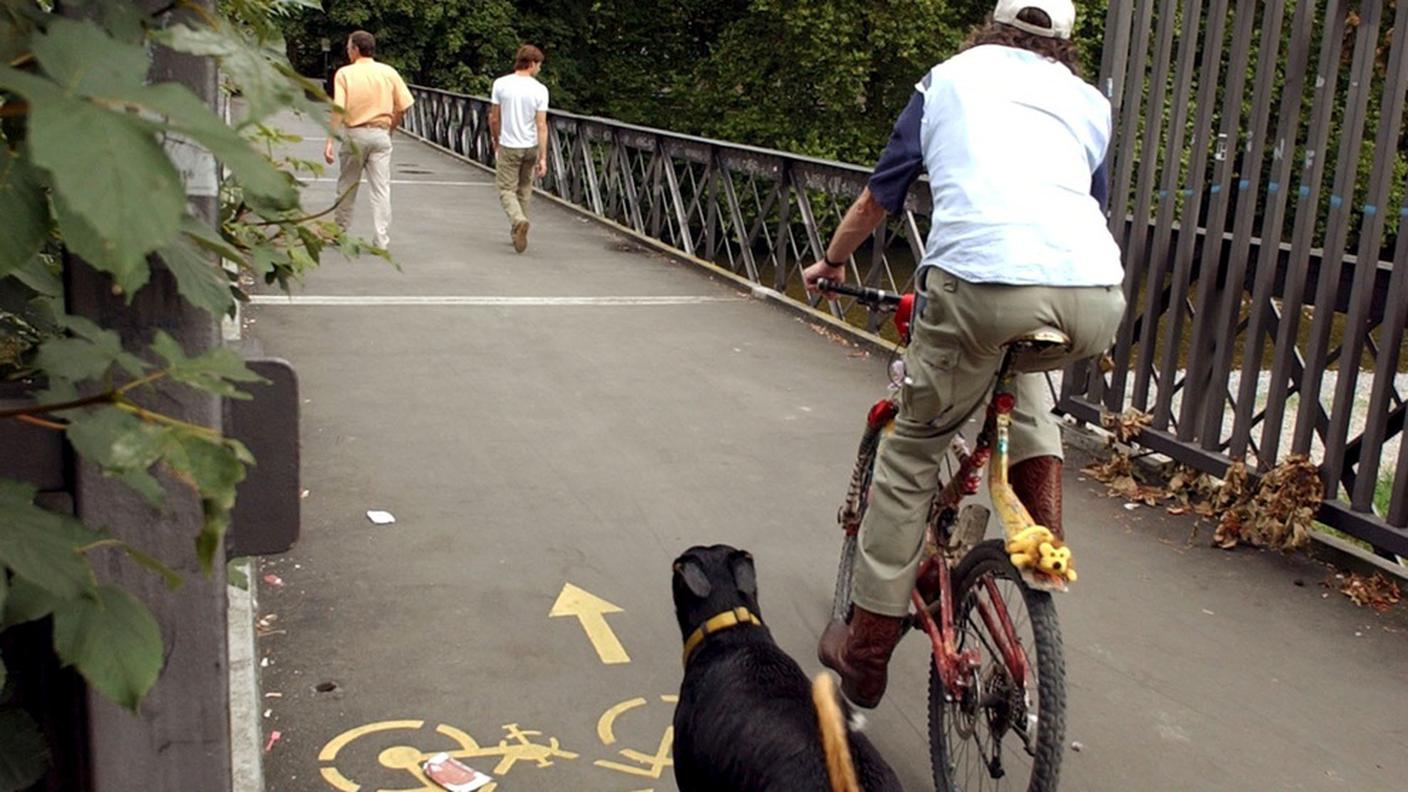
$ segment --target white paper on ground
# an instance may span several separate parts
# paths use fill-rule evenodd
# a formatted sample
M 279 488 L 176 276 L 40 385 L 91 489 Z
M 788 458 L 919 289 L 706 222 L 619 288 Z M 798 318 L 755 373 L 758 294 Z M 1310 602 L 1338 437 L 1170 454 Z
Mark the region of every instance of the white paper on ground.
M 379 525 L 384 525 L 396 523 L 395 517 L 390 512 L 378 510 L 368 510 L 367 515 L 368 519 L 373 523 Z

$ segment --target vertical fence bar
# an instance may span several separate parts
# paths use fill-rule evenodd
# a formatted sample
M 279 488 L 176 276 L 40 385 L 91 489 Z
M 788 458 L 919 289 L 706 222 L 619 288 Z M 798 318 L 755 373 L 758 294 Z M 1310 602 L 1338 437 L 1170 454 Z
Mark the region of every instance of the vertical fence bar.
M 1297 148 L 1297 137 L 1300 130 L 1305 88 L 1315 27 L 1315 3 L 1310 0 L 1297 2 L 1292 25 L 1292 35 L 1276 133 L 1270 182 L 1280 185 L 1280 189 L 1270 195 L 1262 224 L 1252 299 L 1243 349 L 1243 360 L 1228 454 L 1235 459 L 1245 458 L 1256 413 L 1255 406 L 1259 383 L 1265 336 L 1271 331 L 1267 324 L 1274 319 L 1274 307 L 1271 302 L 1277 274 Z
M 784 159 L 781 163 L 777 176 L 778 229 L 774 243 L 774 252 L 775 264 L 773 288 L 781 293 L 786 291 L 789 274 L 788 242 L 790 238 L 791 204 L 790 194 L 792 178 L 791 160 Z
M 655 139 L 651 148 L 651 158 L 646 168 L 644 177 L 638 195 L 649 195 L 649 235 L 653 238 L 659 239 L 662 219 L 661 213 L 662 205 L 661 196 L 662 190 L 661 163 L 664 157 L 659 139 Z
M 1119 144 L 1111 151 L 1116 165 L 1111 193 L 1111 229 L 1122 249 L 1127 249 L 1129 230 L 1126 223 L 1134 166 L 1137 162 L 1133 154 L 1140 142 L 1139 121 L 1143 99 L 1154 3 L 1150 0 L 1138 4 L 1137 34 L 1130 44 L 1134 57 L 1134 63 L 1127 73 L 1127 79 L 1122 96 L 1126 101 L 1118 105 Z M 1126 294 L 1132 294 L 1127 281 Z
M 1365 342 L 1370 330 L 1369 320 L 1377 276 L 1379 254 L 1394 177 L 1406 92 L 1394 87 L 1408 85 L 1408 8 L 1408 2 L 1399 2 L 1396 10 L 1390 54 L 1382 96 L 1374 152 L 1375 156 L 1360 231 L 1360 242 L 1341 348 L 1338 376 L 1325 446 L 1325 477 L 1328 482 L 1339 482 L 1346 474 L 1344 455 Z M 1370 505 L 1375 477 L 1370 475 L 1363 481 L 1368 493 L 1361 500 L 1365 507 Z M 1365 456 L 1378 456 L 1377 447 L 1367 446 L 1361 456 L 1361 473 Z M 1377 54 L 1378 34 L 1377 27 L 1372 29 L 1374 49 Z M 1370 414 L 1370 420 L 1385 420 L 1387 409 L 1381 415 Z M 1351 491 L 1360 491 L 1359 487 L 1351 485 Z
M 1099 88 L 1110 101 L 1116 115 L 1122 102 L 1130 49 L 1130 41 L 1133 18 L 1134 4 L 1129 2 L 1114 2 L 1109 5 L 1106 15 L 1105 36 L 1099 75 Z
M 1384 0 L 1365 0 L 1358 28 L 1345 115 L 1341 130 L 1335 189 L 1331 197 L 1325 248 L 1318 277 L 1314 317 L 1300 390 L 1301 396 L 1292 448 L 1296 453 L 1309 454 L 1321 405 L 1320 390 L 1328 360 L 1328 349 L 1357 184 L 1357 169 L 1370 96 Z M 1338 480 L 1326 479 L 1326 491 L 1332 498 L 1339 490 Z M 1360 264 L 1374 266 L 1372 261 Z
M 1117 2 L 1109 5 L 1106 13 L 1104 42 L 1098 79 L 1098 87 L 1111 103 L 1110 143 L 1106 153 L 1107 173 L 1115 164 L 1119 148 L 1114 144 L 1119 138 L 1119 118 L 1128 66 L 1133 18 L 1133 3 Z M 1089 360 L 1076 362 L 1064 372 L 1059 403 L 1080 394 L 1097 403 L 1102 398 L 1104 380 L 1094 368 L 1095 361 Z M 918 230 L 913 224 L 913 213 L 907 213 L 906 232 L 914 248 Z M 915 262 L 921 261 L 922 256 L 915 256 Z
M 1208 177 L 1208 161 L 1213 148 L 1213 116 L 1220 79 L 1228 16 L 1229 0 L 1217 0 L 1209 10 L 1205 37 L 1202 43 L 1203 59 L 1198 71 L 1199 87 L 1197 99 L 1198 112 L 1191 149 L 1192 155 L 1183 195 L 1184 205 L 1180 219 L 1174 270 L 1169 322 L 1162 339 L 1163 353 L 1160 366 L 1166 380 L 1171 380 L 1181 357 L 1185 306 L 1193 274 L 1193 254 L 1197 244 L 1197 227 Z M 1172 403 L 1175 387 L 1159 387 L 1155 411 L 1155 425 L 1167 426 L 1172 420 Z M 1191 358 L 1201 351 L 1191 347 L 1182 382 L 1184 408 L 1200 400 L 1193 394 L 1206 395 L 1206 390 L 1192 390 L 1191 374 L 1197 368 Z M 1178 438 L 1187 441 L 1194 437 L 1194 427 L 1181 417 L 1178 422 Z
M 1378 355 L 1375 364 L 1375 375 L 1369 402 L 1368 420 L 1362 437 L 1356 481 L 1351 494 L 1353 508 L 1362 511 L 1370 511 L 1381 468 L 1392 400 L 1396 387 L 1396 375 L 1401 361 L 1400 354 L 1408 321 L 1408 205 L 1400 209 L 1397 243 L 1386 301 Z M 1395 481 L 1395 491 L 1408 490 L 1408 479 L 1399 474 Z M 1408 430 L 1399 428 L 1400 446 L 1408 447 Z M 1404 29 L 1404 25 L 1396 22 L 1396 30 Z
M 1191 392 L 1207 394 L 1212 386 L 1210 380 L 1213 353 L 1216 345 L 1215 331 L 1217 311 L 1222 288 L 1220 284 L 1223 258 L 1224 232 L 1233 192 L 1232 185 L 1237 160 L 1228 151 L 1240 148 L 1243 106 L 1252 41 L 1256 31 L 1256 10 L 1258 3 L 1253 0 L 1238 0 L 1234 13 L 1237 22 L 1228 65 L 1227 82 L 1221 104 L 1222 117 L 1216 148 L 1216 162 L 1199 258 L 1198 291 L 1185 386 Z M 1203 448 L 1215 448 L 1217 431 L 1202 427 L 1196 434 L 1204 439 Z M 1185 407 L 1198 411 L 1203 405 L 1185 403 Z M 1196 424 L 1186 413 L 1182 423 Z
M 1336 106 L 1342 48 L 1346 23 L 1346 11 L 1339 0 L 1328 0 L 1323 26 L 1325 31 L 1315 85 L 1317 91 L 1307 146 L 1304 155 L 1288 269 L 1282 296 L 1282 314 L 1277 327 L 1273 362 L 1263 423 L 1260 456 L 1262 470 L 1274 465 L 1278 456 L 1287 400 L 1293 388 L 1300 364 L 1299 354 L 1296 344 L 1303 300 L 1308 284 L 1313 245 L 1318 223 L 1320 201 Z
M 1138 372 L 1133 393 L 1133 401 L 1141 407 L 1147 403 L 1150 384 L 1153 377 L 1156 342 L 1161 318 L 1166 314 L 1170 321 L 1183 310 L 1181 293 L 1175 288 L 1168 301 L 1164 303 L 1165 287 L 1170 261 L 1169 246 L 1182 176 L 1182 161 L 1194 64 L 1201 41 L 1199 36 L 1203 5 L 1202 0 L 1189 0 L 1182 10 L 1184 24 L 1180 43 L 1173 99 L 1173 113 L 1163 154 L 1163 165 L 1158 207 L 1152 244 L 1147 257 L 1150 274 L 1147 279 L 1146 310 L 1140 330 L 1139 351 L 1136 367 Z M 1156 408 L 1153 426 L 1158 429 L 1167 429 L 1169 414 L 1168 406 L 1176 386 L 1177 370 L 1176 364 L 1162 371 L 1158 386 L 1160 409 Z
M 1134 276 L 1134 290 L 1127 293 L 1128 303 L 1137 304 L 1141 284 L 1158 298 L 1162 285 L 1144 277 L 1150 266 L 1150 220 L 1154 191 L 1152 187 L 1160 161 L 1169 73 L 1173 65 L 1172 53 L 1174 34 L 1177 28 L 1177 0 L 1162 0 L 1158 21 L 1159 34 L 1153 65 L 1154 70 L 1148 105 L 1145 113 L 1139 169 L 1139 191 L 1136 198 L 1129 241 L 1125 257 L 1125 266 Z M 1141 327 L 1158 320 L 1156 311 L 1146 311 L 1142 316 L 1136 310 L 1128 311 L 1116 347 L 1116 366 L 1118 370 L 1126 369 L 1130 363 L 1137 321 Z M 1149 369 L 1141 367 L 1134 371 L 1134 407 L 1141 409 L 1146 408 L 1147 384 L 1153 373 Z M 1117 403 L 1123 404 L 1126 381 L 1116 380 L 1111 393 Z M 1154 306 L 1157 302 L 1148 302 L 1148 306 Z
M 1214 333 L 1209 339 L 1213 364 L 1203 405 L 1201 428 L 1204 448 L 1218 448 L 1221 444 L 1231 364 L 1240 312 L 1246 293 L 1245 285 L 1248 262 L 1251 257 L 1251 235 L 1261 197 L 1262 170 L 1266 155 L 1267 132 L 1278 72 L 1285 2 L 1268 3 L 1261 28 L 1256 84 L 1254 89 L 1250 136 L 1245 147 L 1242 172 L 1236 191 L 1237 201 L 1232 240 L 1226 263 L 1226 269 Z M 1253 411 L 1255 401 L 1236 405 L 1237 410 Z
M 717 262 L 717 255 L 718 225 L 721 221 L 719 216 L 718 197 L 718 152 L 716 146 L 710 145 L 708 151 L 708 161 L 705 180 L 707 201 L 706 207 L 705 258 L 710 261 Z
M 1131 231 L 1139 227 L 1138 221 L 1129 219 L 1128 209 L 1135 159 L 1134 153 L 1140 142 L 1140 120 L 1145 85 L 1154 3 L 1150 0 L 1138 4 L 1138 15 L 1134 25 L 1136 33 L 1129 43 L 1134 63 L 1128 70 L 1120 95 L 1118 120 L 1119 142 L 1111 153 L 1115 167 L 1111 199 L 1110 228 L 1123 252 L 1129 252 Z M 1097 395 L 1103 395 L 1106 409 L 1115 412 L 1122 411 L 1125 388 L 1130 375 L 1128 346 L 1125 340 L 1132 331 L 1132 320 L 1128 315 L 1120 328 L 1116 354 L 1124 344 L 1124 354 L 1111 371 L 1109 389 L 1104 388 L 1103 377 Z M 1126 255 L 1123 291 L 1130 305 L 1136 302 L 1140 268 L 1130 265 Z

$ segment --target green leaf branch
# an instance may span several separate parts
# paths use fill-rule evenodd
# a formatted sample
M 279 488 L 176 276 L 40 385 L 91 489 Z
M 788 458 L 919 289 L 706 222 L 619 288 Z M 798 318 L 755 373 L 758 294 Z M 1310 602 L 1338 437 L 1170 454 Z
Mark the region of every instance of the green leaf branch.
M 386 255 L 325 220 L 334 207 L 303 207 L 304 174 L 321 175 L 321 164 L 281 156 L 278 151 L 297 140 L 276 128 L 279 113 L 303 113 L 326 124 L 330 103 L 319 86 L 288 65 L 279 29 L 289 13 L 319 7 L 310 0 L 222 0 L 216 13 L 184 0 L 147 14 L 125 0 L 83 0 L 83 18 L 62 17 L 48 1 L 0 0 L 0 218 L 0 380 L 19 380 L 22 396 L 0 407 L 0 430 L 16 422 L 60 433 L 80 459 L 134 491 L 157 514 L 171 497 L 198 498 L 204 516 L 191 541 L 194 557 L 208 574 L 215 567 L 239 483 L 254 460 L 247 448 L 213 428 L 181 420 L 162 408 L 184 388 L 224 399 L 249 399 L 245 387 L 262 382 L 233 351 L 219 348 L 191 356 L 176 339 L 158 331 L 140 345 L 89 319 L 64 314 L 64 269 L 79 258 L 109 277 L 114 292 L 131 301 L 163 266 L 187 302 L 217 316 L 233 313 L 250 285 L 261 280 L 287 290 L 328 253 Z M 34 486 L 0 477 L 0 628 L 48 619 L 54 651 L 98 692 L 132 711 L 156 682 L 163 662 L 162 632 L 148 607 L 129 593 L 99 581 L 89 558 L 118 551 L 174 588 L 182 582 L 173 565 L 104 529 L 49 509 Z M 29 787 L 42 777 L 49 757 L 31 714 L 0 702 L 0 792 Z M 229 122 L 182 85 L 149 82 L 153 53 L 162 47 L 217 62 L 224 90 L 240 102 Z M 195 213 L 186 193 L 198 185 L 219 202 L 214 223 Z M 0 664 L 0 688 L 20 683 Z

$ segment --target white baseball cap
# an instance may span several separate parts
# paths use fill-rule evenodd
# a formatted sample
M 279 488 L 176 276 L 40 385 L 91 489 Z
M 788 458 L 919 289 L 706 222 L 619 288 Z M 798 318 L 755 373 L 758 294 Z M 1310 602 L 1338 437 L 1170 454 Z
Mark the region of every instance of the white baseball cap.
M 993 17 L 996 22 L 1007 24 L 1035 35 L 1070 40 L 1076 19 L 1076 10 L 1072 0 L 998 0 Z M 1029 8 L 1043 11 L 1050 18 L 1052 23 L 1050 27 L 1034 25 L 1018 18 L 1019 14 Z

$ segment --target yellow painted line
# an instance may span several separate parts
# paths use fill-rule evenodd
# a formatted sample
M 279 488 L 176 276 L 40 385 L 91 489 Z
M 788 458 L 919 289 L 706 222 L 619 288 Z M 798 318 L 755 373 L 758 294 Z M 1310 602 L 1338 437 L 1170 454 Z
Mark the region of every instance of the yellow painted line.
M 549 618 L 574 617 L 578 619 L 603 664 L 621 664 L 630 662 L 630 658 L 605 619 L 605 614 L 623 612 L 621 608 L 570 583 L 566 583 L 549 613 Z
M 646 700 L 642 698 L 635 698 L 620 703 L 607 710 L 598 721 L 597 728 L 598 737 L 604 745 L 609 746 L 616 742 L 614 731 L 614 721 L 626 712 L 646 704 Z
M 325 745 L 318 757 L 320 761 L 333 761 L 340 750 L 352 741 L 367 734 L 400 729 L 419 729 L 424 725 L 424 721 L 418 720 L 403 720 L 399 721 L 386 721 L 369 724 L 351 729 L 342 733 Z
M 324 780 L 330 785 L 341 792 L 358 792 L 360 786 L 349 780 L 334 768 L 321 768 L 321 774 Z
M 595 766 L 623 773 L 658 779 L 662 776 L 664 769 L 673 765 L 671 754 L 673 743 L 673 725 L 666 728 L 656 753 L 652 755 L 629 749 L 620 750 L 620 754 L 631 761 L 640 763 L 641 766 L 629 765 L 606 760 L 597 760 L 593 762 Z

